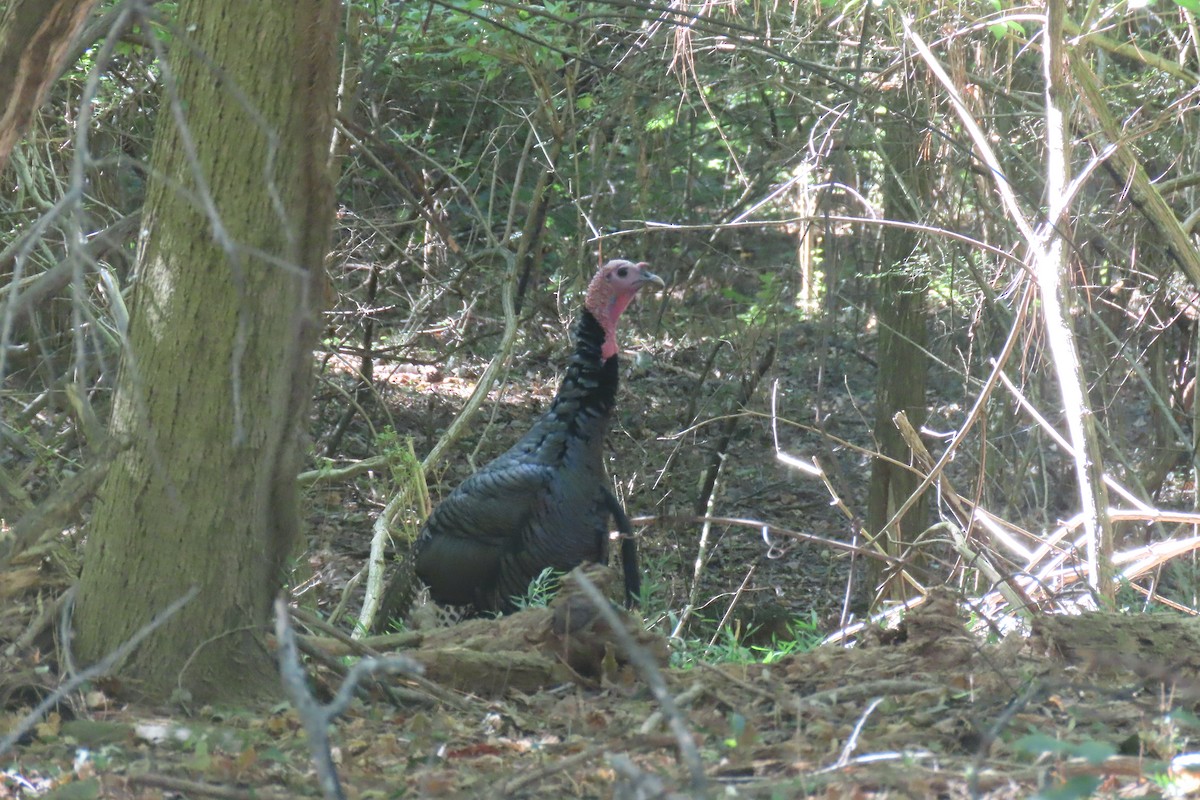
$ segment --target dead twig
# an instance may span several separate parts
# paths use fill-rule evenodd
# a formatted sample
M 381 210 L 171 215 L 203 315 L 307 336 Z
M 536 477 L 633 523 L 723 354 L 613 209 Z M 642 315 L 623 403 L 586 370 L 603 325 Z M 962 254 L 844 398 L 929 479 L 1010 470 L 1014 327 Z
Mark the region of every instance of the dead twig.
M 516 777 L 505 783 L 501 789 L 501 794 L 506 796 L 514 794 L 521 790 L 558 773 L 575 769 L 601 755 L 605 751 L 600 747 L 589 747 L 578 753 L 565 757 L 531 772 Z
M 162 625 L 198 594 L 198 587 L 192 587 L 188 592 L 165 608 L 131 637 L 93 665 L 72 675 L 14 726 L 0 742 L 0 757 L 12 749 L 20 739 L 30 732 L 49 710 L 84 683 L 105 674 L 116 664 L 125 658 L 148 636 Z M 64 615 L 63 631 L 70 632 L 69 620 L 71 605 L 68 601 Z M 64 637 L 64 647 L 69 649 L 69 637 Z
M 18 555 L 38 542 L 43 536 L 59 531 L 69 523 L 97 490 L 107 473 L 109 465 L 123 447 L 107 441 L 86 467 L 64 482 L 56 491 L 18 521 L 12 528 L 9 540 L 0 546 L 0 569 L 4 568 Z
M 626 628 L 625 623 L 612 607 L 610 602 L 588 577 L 581 571 L 577 571 L 578 586 L 612 630 L 631 661 L 638 669 L 660 705 L 676 738 L 680 756 L 689 771 L 691 788 L 697 797 L 706 795 L 707 781 L 701 757 L 686 721 L 676 705 L 661 671 L 649 653 L 637 643 Z M 610 763 L 618 756 L 609 756 Z
M 244 789 L 189 780 L 154 773 L 130 775 L 128 785 L 164 790 L 186 796 L 202 796 L 218 798 L 218 800 L 290 800 L 294 795 L 267 791 L 260 788 Z
M 275 628 L 279 646 L 278 659 L 281 678 L 305 731 L 314 765 L 322 791 L 327 800 L 345 800 L 332 757 L 328 731 L 330 724 L 348 707 L 360 680 L 377 672 L 418 674 L 423 668 L 407 657 L 397 656 L 364 659 L 355 664 L 348 674 L 331 702 L 323 705 L 317 702 L 308 689 L 306 674 L 300 663 L 294 632 L 292 628 L 286 600 L 281 596 L 275 600 Z

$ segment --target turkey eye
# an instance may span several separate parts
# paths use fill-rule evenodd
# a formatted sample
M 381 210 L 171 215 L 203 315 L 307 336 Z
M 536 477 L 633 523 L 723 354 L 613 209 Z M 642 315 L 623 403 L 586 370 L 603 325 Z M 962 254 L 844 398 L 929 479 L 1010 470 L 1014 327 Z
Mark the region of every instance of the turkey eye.
M 628 273 L 628 268 L 622 267 L 617 272 L 618 277 L 623 278 L 627 277 Z

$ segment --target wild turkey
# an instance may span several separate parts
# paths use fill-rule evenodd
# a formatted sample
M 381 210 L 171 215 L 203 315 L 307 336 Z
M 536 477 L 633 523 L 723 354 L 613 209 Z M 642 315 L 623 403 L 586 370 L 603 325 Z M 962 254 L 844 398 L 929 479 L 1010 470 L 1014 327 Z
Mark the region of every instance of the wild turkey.
M 589 284 L 583 310 L 575 328 L 576 347 L 552 405 L 518 443 L 460 484 L 433 511 L 415 542 L 415 574 L 429 587 L 432 600 L 443 605 L 469 606 L 475 611 L 514 611 L 513 598 L 525 595 L 530 581 L 548 567 L 566 572 L 582 563 L 606 561 L 610 518 L 614 518 L 622 537 L 622 559 L 627 602 L 633 602 L 641 589 L 636 550 L 629 519 L 609 487 L 603 462 L 604 442 L 615 403 L 619 379 L 616 322 L 636 293 L 647 284 L 664 285 L 662 279 L 647 270 L 647 264 L 614 259 L 602 266 Z

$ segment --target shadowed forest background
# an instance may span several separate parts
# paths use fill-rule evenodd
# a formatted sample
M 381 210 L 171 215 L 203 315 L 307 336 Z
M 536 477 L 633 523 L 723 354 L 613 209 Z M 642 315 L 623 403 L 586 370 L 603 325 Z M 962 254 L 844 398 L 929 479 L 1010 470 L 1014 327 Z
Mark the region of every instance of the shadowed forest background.
M 305 670 L 327 702 L 356 659 L 403 651 L 426 671 L 365 681 L 332 735 L 344 796 L 989 796 L 1182 796 L 1200 694 L 1196 355 L 1200 350 L 1200 7 L 1195 0 L 1072 3 L 634 2 L 100 2 L 5 4 L 0 33 L 0 716 L 0 797 L 39 797 L 77 785 L 80 797 L 336 796 L 306 759 L 316 717 L 269 704 L 281 698 L 276 596 L 288 597 Z M 570 642 L 591 655 L 563 656 L 547 581 L 536 581 L 511 617 L 464 621 L 426 604 L 404 619 L 377 614 L 382 585 L 404 573 L 409 544 L 434 505 L 521 436 L 549 405 L 571 352 L 571 328 L 596 265 L 615 257 L 648 264 L 667 286 L 646 288 L 620 320 L 620 389 L 605 464 L 640 542 L 643 591 L 639 608 Z M 187 736 L 145 733 L 157 716 Z

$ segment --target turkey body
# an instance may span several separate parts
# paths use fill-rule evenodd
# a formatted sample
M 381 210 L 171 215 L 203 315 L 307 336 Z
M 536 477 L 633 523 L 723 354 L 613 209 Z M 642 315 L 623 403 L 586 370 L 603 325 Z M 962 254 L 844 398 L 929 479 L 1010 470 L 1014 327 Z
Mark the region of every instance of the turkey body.
M 565 572 L 585 562 L 606 562 L 611 519 L 623 535 L 622 556 L 627 600 L 633 602 L 640 588 L 635 545 L 628 517 L 610 489 L 604 466 L 604 445 L 620 379 L 615 340 L 615 321 L 638 288 L 648 282 L 663 284 L 658 277 L 631 262 L 615 261 L 604 266 L 593 281 L 593 288 L 608 269 L 619 291 L 613 301 L 602 291 L 596 300 L 590 287 L 589 300 L 575 327 L 576 346 L 559 389 L 549 409 L 516 444 L 456 487 L 431 514 L 415 543 L 415 573 L 429 588 L 432 599 L 441 604 L 472 607 L 476 611 L 514 611 L 514 598 L 525 596 L 530 581 L 548 567 Z

